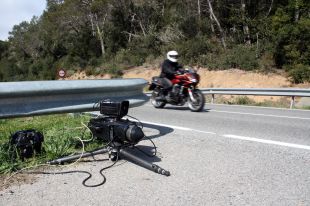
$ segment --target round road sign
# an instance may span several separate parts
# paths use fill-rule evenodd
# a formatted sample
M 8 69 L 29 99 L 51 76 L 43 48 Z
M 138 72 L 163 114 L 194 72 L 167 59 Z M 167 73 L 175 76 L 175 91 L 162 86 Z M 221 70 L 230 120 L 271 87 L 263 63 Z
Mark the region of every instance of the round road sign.
M 60 78 L 64 78 L 66 75 L 66 74 L 65 70 L 61 69 L 58 71 L 58 75 Z

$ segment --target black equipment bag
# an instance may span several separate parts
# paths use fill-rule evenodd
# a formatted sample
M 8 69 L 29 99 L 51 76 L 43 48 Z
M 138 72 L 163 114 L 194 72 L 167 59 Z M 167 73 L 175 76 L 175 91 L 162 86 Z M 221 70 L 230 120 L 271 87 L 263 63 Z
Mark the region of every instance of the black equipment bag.
M 30 158 L 35 154 L 40 154 L 42 151 L 42 142 L 44 141 L 44 137 L 42 133 L 33 129 L 28 129 L 30 130 L 24 130 L 18 131 L 11 135 L 10 139 L 10 143 L 12 150 L 14 159 L 15 158 L 17 154 L 22 161 L 26 158 Z

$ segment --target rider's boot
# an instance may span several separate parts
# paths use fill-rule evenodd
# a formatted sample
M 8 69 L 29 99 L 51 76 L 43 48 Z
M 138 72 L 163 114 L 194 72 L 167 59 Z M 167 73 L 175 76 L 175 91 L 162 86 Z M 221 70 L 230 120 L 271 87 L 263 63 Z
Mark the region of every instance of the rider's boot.
M 161 95 L 155 98 L 155 100 L 160 101 L 166 101 L 166 99 L 164 95 L 162 93 Z
M 170 90 L 166 96 L 165 94 L 165 98 L 167 102 L 170 102 L 171 101 L 173 96 L 173 92 L 171 91 Z
M 163 90 L 160 94 L 160 96 L 156 97 L 155 100 L 160 101 L 166 101 L 166 98 L 165 97 L 167 93 L 167 90 Z
M 161 95 L 155 98 L 157 101 L 167 101 L 171 100 L 171 91 L 167 90 L 164 90 L 162 94 L 161 92 Z

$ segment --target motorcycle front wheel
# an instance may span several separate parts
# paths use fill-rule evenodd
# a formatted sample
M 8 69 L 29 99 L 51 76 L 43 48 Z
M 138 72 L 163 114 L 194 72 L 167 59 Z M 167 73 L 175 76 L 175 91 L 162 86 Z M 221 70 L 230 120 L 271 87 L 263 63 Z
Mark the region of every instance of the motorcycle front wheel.
M 159 97 L 161 94 L 161 92 L 156 89 L 152 92 L 151 99 L 151 101 L 152 105 L 156 108 L 163 108 L 166 104 L 167 103 L 162 101 L 156 100 L 156 97 Z
M 198 112 L 203 110 L 204 108 L 205 102 L 205 98 L 203 94 L 200 90 L 196 89 L 197 90 L 193 90 L 192 93 L 195 101 L 192 101 L 190 97 L 188 99 L 188 105 L 191 111 L 194 112 Z

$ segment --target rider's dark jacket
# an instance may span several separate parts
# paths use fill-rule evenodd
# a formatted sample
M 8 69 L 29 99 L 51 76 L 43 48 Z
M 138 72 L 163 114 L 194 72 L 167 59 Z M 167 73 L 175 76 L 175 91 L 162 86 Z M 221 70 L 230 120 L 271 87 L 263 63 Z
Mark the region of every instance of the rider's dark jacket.
M 167 59 L 162 63 L 162 65 L 160 77 L 163 78 L 164 78 L 164 77 L 169 79 L 170 80 L 174 78 L 174 76 L 177 72 L 178 71 L 182 68 L 182 66 L 176 62 L 172 62 Z

